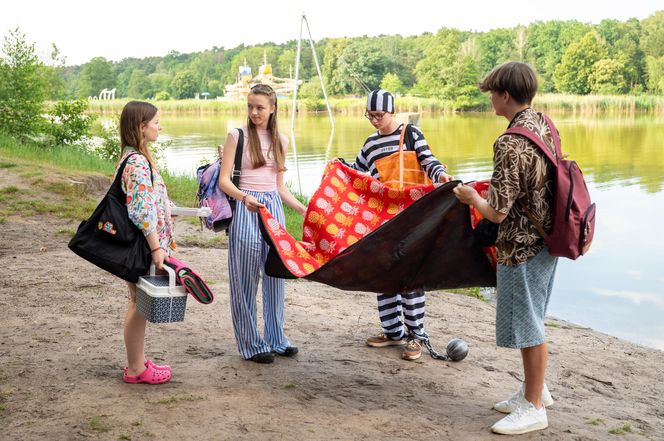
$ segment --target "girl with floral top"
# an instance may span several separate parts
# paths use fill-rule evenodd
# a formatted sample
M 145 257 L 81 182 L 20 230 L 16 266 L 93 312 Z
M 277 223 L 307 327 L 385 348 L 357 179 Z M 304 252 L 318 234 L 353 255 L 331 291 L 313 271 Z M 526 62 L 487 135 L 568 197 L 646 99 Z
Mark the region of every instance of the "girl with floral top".
M 121 187 L 126 195 L 126 204 L 129 217 L 145 236 L 151 251 L 152 261 L 157 269 L 163 269 L 163 265 L 175 243 L 172 238 L 171 205 L 164 182 L 154 163 L 148 144 L 157 140 L 160 130 L 158 109 L 148 102 L 131 101 L 124 106 L 120 119 L 121 156 L 118 166 L 129 156 L 121 178 Z M 167 382 L 171 379 L 170 365 L 156 365 L 145 357 L 144 346 L 146 319 L 136 309 L 136 284 L 127 282 L 129 290 L 129 301 L 124 326 L 124 335 L 128 364 L 124 372 L 124 382 L 129 383 L 140 383 L 157 384 Z
M 259 363 L 270 363 L 274 361 L 274 354 L 289 357 L 296 355 L 299 349 L 291 345 L 284 332 L 284 311 L 285 289 L 284 280 L 262 274 L 264 336 L 260 335 L 257 325 L 256 298 L 259 280 L 269 249 L 260 232 L 258 214 L 259 208 L 266 207 L 283 226 L 285 222 L 283 202 L 304 216 L 307 208 L 291 194 L 284 182 L 285 161 L 288 139 L 279 133 L 277 123 L 277 99 L 274 90 L 268 85 L 258 84 L 252 88 L 247 98 L 248 112 L 247 126 L 242 130 L 246 133 L 243 151 L 239 188 L 234 185 L 231 179 L 239 134 L 237 130 L 230 131 L 224 144 L 224 155 L 222 161 L 219 182 L 220 189 L 228 195 L 238 201 L 229 233 L 229 254 L 228 258 L 232 320 L 239 351 L 243 358 Z

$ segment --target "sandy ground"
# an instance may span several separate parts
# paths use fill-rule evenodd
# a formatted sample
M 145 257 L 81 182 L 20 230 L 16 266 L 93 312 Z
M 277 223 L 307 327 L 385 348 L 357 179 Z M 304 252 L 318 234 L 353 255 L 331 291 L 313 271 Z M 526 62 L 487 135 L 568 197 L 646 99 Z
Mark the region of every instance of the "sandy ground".
M 426 325 L 436 347 L 441 350 L 451 338 L 461 337 L 470 344 L 469 358 L 457 363 L 434 360 L 425 354 L 416 362 L 401 361 L 399 348 L 367 348 L 365 338 L 379 329 L 374 294 L 347 292 L 305 281 L 287 281 L 287 333 L 301 353 L 294 359 L 278 358 L 273 365 L 260 365 L 240 359 L 232 332 L 228 295 L 227 250 L 182 245 L 177 254 L 212 282 L 217 299 L 210 305 L 202 305 L 189 298 L 185 322 L 147 326 L 146 355 L 173 366 L 173 380 L 161 386 L 123 384 L 121 375 L 125 360 L 121 330 L 126 306 L 126 288 L 123 282 L 90 265 L 67 249 L 68 236 L 57 231 L 73 230 L 77 223 L 50 216 L 23 217 L 9 216 L 0 225 L 0 258 L 4 274 L 0 295 L 0 440 L 143 440 L 367 440 L 400 439 L 425 440 L 480 440 L 499 439 L 488 428 L 502 416 L 491 409 L 492 403 L 511 395 L 522 378 L 519 351 L 495 348 L 493 305 L 460 294 L 430 293 L 427 298 Z M 547 320 L 550 360 L 547 381 L 556 403 L 548 409 L 549 429 L 519 437 L 524 440 L 664 440 L 664 354 L 555 319 Z M 0 190 L 10 185 L 28 188 L 30 184 L 11 169 L 0 169 Z M 201 235 L 207 240 L 213 233 L 196 231 L 195 227 L 179 221 L 176 236 Z

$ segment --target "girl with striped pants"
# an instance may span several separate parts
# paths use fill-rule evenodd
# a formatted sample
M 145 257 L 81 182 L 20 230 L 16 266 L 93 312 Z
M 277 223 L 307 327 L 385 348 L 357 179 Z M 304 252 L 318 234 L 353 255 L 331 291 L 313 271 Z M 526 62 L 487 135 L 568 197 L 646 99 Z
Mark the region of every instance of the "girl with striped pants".
M 285 224 L 282 202 L 304 216 L 307 208 L 293 196 L 284 184 L 285 161 L 288 139 L 279 133 L 277 125 L 277 99 L 274 90 L 268 85 L 258 84 L 251 89 L 247 97 L 248 113 L 247 125 L 244 129 L 245 143 L 243 151 L 239 188 L 234 185 L 231 178 L 239 133 L 236 128 L 229 132 L 225 143 L 219 181 L 220 189 L 228 195 L 238 201 L 229 233 L 229 273 L 232 320 L 239 352 L 243 358 L 260 363 L 270 363 L 274 361 L 274 354 L 291 357 L 298 353 L 298 349 L 291 345 L 284 332 L 284 308 L 285 280 L 266 276 L 262 271 L 268 252 L 268 246 L 261 236 L 257 211 L 265 206 L 280 223 Z M 258 330 L 256 297 L 261 274 L 264 330 L 263 337 Z

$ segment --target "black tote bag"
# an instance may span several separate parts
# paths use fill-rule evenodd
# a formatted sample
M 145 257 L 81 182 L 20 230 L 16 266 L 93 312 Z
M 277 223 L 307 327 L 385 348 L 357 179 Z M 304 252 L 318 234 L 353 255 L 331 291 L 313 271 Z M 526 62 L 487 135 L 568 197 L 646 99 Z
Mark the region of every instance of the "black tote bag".
M 130 155 L 125 160 L 120 167 L 114 180 L 107 193 L 88 220 L 82 222 L 68 245 L 73 252 L 97 266 L 127 281 L 136 283 L 139 277 L 147 273 L 152 260 L 148 243 L 144 235 L 129 218 L 125 203 L 126 195 L 122 190 L 120 182 L 125 167 Z

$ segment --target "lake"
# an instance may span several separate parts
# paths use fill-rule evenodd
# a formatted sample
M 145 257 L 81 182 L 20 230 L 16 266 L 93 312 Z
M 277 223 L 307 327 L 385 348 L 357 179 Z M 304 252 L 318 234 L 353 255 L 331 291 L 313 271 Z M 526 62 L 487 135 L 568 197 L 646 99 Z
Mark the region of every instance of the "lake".
M 596 232 L 592 250 L 575 262 L 561 258 L 549 310 L 550 315 L 640 344 L 664 350 L 664 230 L 659 228 L 664 217 L 664 116 L 640 115 L 605 115 L 599 116 L 555 115 L 554 119 L 560 131 L 564 152 L 579 163 L 598 208 Z M 507 120 L 490 114 L 450 115 L 426 115 L 422 116 L 421 127 L 433 151 L 455 177 L 465 181 L 490 177 L 493 140 L 506 128 Z M 294 190 L 310 195 L 316 189 L 326 161 L 337 156 L 353 161 L 364 141 L 374 128 L 361 116 L 335 116 L 336 131 L 330 143 L 330 119 L 325 115 L 306 115 L 296 118 L 297 161 L 293 149 L 289 150 L 286 178 Z M 161 117 L 163 138 L 173 140 L 165 155 L 166 168 L 175 173 L 192 175 L 200 161 L 213 158 L 218 144 L 223 143 L 229 128 L 242 126 L 243 118 L 239 116 L 199 116 L 165 115 Z M 280 129 L 290 138 L 290 117 L 281 114 Z

